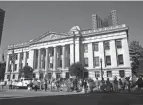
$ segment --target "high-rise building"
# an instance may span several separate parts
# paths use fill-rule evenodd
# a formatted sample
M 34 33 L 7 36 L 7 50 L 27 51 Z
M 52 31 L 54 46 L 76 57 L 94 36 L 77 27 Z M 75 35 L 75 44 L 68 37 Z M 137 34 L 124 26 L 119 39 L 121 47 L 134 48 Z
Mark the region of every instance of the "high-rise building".
M 1 41 L 3 29 L 4 19 L 5 15 L 5 11 L 1 9 L 0 10 L 0 43 L 1 45 Z

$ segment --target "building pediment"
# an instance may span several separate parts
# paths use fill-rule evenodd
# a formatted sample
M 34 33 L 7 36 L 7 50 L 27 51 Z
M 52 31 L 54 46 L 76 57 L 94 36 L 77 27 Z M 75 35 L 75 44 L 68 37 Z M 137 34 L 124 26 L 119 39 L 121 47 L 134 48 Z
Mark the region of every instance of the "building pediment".
M 48 41 L 59 39 L 69 37 L 70 35 L 63 33 L 47 32 L 49 33 L 47 33 L 44 35 L 37 38 L 32 41 L 32 43 L 38 43 Z

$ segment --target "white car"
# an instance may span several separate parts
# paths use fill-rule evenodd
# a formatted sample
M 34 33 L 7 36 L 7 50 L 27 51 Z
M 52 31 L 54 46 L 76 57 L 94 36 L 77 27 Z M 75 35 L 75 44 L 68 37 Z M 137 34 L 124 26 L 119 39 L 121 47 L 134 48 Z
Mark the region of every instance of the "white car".
M 20 79 L 20 81 L 14 86 L 17 88 L 27 88 L 28 85 L 32 79 L 29 79 L 24 78 Z

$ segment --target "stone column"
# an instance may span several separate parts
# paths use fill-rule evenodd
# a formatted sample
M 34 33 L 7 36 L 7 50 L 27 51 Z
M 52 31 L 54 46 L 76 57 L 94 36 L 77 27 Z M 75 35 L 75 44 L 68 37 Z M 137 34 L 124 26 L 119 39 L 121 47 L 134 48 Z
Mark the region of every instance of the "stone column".
M 23 68 L 26 64 L 26 52 L 23 52 L 24 56 L 23 54 Z
M 56 73 L 55 73 L 57 66 L 57 49 L 58 48 L 54 47 L 54 54 L 53 67 L 53 78 L 56 78 Z
M 19 72 L 21 62 L 20 59 L 20 53 L 18 53 L 18 57 L 17 70 L 15 71 Z
M 70 44 L 70 65 L 74 63 L 74 53 L 73 50 L 74 52 L 73 45 L 74 44 Z
M 49 67 L 49 48 L 46 48 L 46 52 L 45 63 L 45 68 L 46 74 L 47 74 Z
M 57 49 L 58 48 L 54 47 L 54 61 L 53 66 L 54 72 L 56 70 L 57 66 Z
M 111 40 L 110 43 L 110 54 L 112 54 L 111 57 L 111 66 L 113 67 L 117 67 L 117 59 L 116 46 L 115 47 L 116 43 L 115 45 L 115 40 Z
M 122 41 L 122 45 L 123 57 L 123 62 L 124 62 L 123 66 L 128 68 L 129 69 L 125 69 L 125 76 L 128 77 L 132 77 L 131 65 L 130 60 L 129 49 L 128 40 L 129 39 L 125 38 L 120 41 Z
M 102 59 L 102 69 L 103 67 L 102 71 L 106 72 L 103 70 L 105 67 L 105 56 L 104 47 L 104 43 L 103 42 L 99 42 L 99 49 L 100 57 L 99 55 L 100 68 L 101 68 L 101 64 L 100 59 Z M 103 75 L 103 78 L 106 78 L 105 72 Z M 101 78 L 101 74 L 100 75 L 100 80 Z M 100 70 L 101 73 L 101 69 Z
M 39 49 L 38 52 L 38 70 L 42 69 L 41 68 L 41 49 Z
M 34 70 L 34 61 L 35 63 L 34 56 L 34 50 L 33 49 L 29 51 L 29 66 L 31 66 Z
M 62 54 L 63 52 L 62 57 L 62 69 L 66 68 L 65 67 L 65 46 L 66 48 L 65 44 L 62 48 Z
M 10 59 L 9 61 L 10 54 L 7 54 L 6 67 L 6 72 L 8 72 L 9 66 Z
M 88 58 L 89 60 L 88 59 L 89 67 L 89 68 L 93 68 L 93 50 L 92 43 L 89 43 L 88 46 L 88 56 L 89 54 Z

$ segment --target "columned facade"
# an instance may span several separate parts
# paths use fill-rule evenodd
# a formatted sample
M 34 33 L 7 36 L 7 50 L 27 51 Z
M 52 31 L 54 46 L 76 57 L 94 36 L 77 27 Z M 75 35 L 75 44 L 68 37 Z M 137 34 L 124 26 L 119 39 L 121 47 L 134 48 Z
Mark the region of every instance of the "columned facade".
M 68 33 L 62 33 L 48 32 L 45 34 L 28 42 L 20 44 L 13 46 L 8 46 L 7 59 L 5 77 L 6 82 L 10 76 L 14 81 L 18 79 L 20 63 L 21 61 L 23 67 L 27 64 L 33 68 L 34 69 L 33 73 L 34 77 L 39 79 L 48 78 L 48 79 L 55 78 L 66 78 L 70 77 L 69 74 L 68 67 L 74 63 L 79 62 L 81 62 L 87 70 L 84 74 L 85 77 L 93 78 L 93 79 L 97 78 L 101 79 L 101 74 L 102 74 L 106 81 L 107 78 L 112 79 L 116 76 L 117 78 L 130 77 L 132 76 L 131 72 L 131 68 L 129 56 L 128 39 L 128 27 L 124 24 L 120 25 L 114 24 L 113 26 L 107 27 L 100 27 L 99 29 L 95 27 L 93 29 L 89 30 L 82 30 L 77 26 L 73 27 Z M 13 70 L 13 65 L 11 62 L 12 49 L 13 51 L 14 49 L 14 53 L 17 54 L 17 58 L 15 60 L 15 70 Z M 23 51 L 23 58 L 20 57 L 20 53 L 22 53 Z M 95 21 L 93 21 L 95 26 L 96 26 Z M 12 72 L 9 71 L 12 70 Z M 102 71 L 103 73 L 100 72 Z

